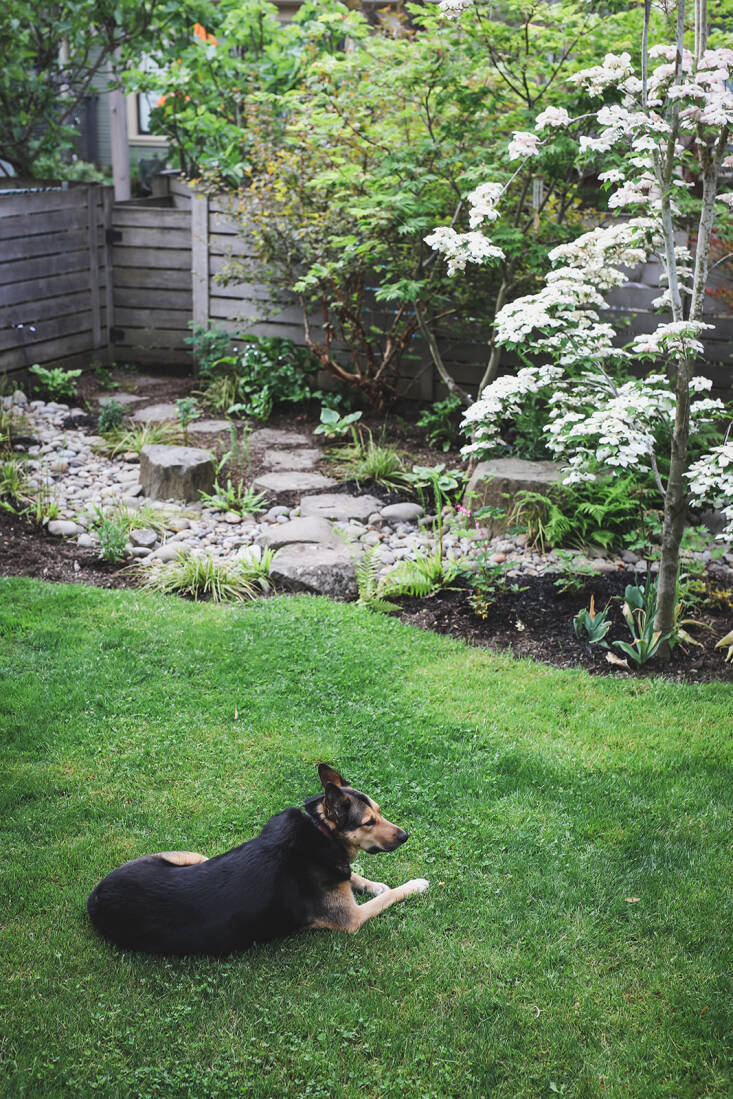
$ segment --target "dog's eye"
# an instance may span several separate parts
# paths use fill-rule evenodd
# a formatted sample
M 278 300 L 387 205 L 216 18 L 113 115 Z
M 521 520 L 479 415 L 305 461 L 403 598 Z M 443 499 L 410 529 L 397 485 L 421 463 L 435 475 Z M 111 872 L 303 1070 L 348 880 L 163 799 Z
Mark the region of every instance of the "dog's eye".
M 377 823 L 375 819 L 370 819 L 370 820 L 362 822 L 362 827 L 371 827 L 375 825 Z

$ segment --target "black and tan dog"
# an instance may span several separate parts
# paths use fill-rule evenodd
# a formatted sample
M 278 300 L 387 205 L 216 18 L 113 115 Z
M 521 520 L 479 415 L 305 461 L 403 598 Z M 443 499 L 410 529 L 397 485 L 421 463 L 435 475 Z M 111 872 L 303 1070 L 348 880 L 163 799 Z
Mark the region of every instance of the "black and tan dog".
M 317 768 L 325 793 L 306 799 L 303 811 L 292 807 L 272 817 L 256 837 L 238 847 L 210 859 L 192 852 L 165 852 L 136 858 L 113 871 L 92 891 L 86 906 L 94 926 L 107 938 L 123 949 L 169 954 L 225 954 L 309 928 L 325 928 L 352 932 L 393 904 L 428 888 L 428 881 L 417 878 L 393 889 L 352 874 L 350 864 L 359 850 L 374 853 L 396 850 L 408 838 L 407 832 L 386 820 L 372 799 L 348 785 L 340 774 L 324 763 Z M 358 905 L 351 890 L 372 894 L 373 899 Z

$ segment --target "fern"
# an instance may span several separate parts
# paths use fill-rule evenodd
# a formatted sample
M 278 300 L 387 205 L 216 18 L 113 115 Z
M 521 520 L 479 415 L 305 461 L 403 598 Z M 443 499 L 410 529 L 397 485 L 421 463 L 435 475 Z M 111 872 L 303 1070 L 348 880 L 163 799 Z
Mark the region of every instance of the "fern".
M 380 596 L 380 587 L 379 564 L 377 557 L 377 546 L 366 549 L 360 560 L 355 563 L 354 567 L 358 593 L 358 604 L 381 613 L 394 613 L 398 608 Z
M 423 597 L 434 593 L 454 580 L 458 574 L 458 565 L 454 562 L 443 558 L 438 548 L 428 555 L 421 555 L 413 560 L 407 559 L 396 565 L 381 583 L 381 594 L 386 596 L 403 595 Z

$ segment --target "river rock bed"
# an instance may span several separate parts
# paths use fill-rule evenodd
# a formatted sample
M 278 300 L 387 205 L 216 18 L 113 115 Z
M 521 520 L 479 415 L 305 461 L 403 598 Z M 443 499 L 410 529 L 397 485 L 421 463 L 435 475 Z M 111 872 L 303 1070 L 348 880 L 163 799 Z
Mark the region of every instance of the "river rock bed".
M 367 492 L 352 494 L 330 490 L 296 493 L 294 504 L 273 503 L 263 514 L 253 517 L 173 500 L 146 500 L 139 479 L 139 455 L 130 452 L 113 459 L 95 449 L 104 441 L 80 425 L 87 414 L 60 402 L 27 401 L 21 392 L 2 400 L 25 418 L 28 477 L 36 491 L 55 503 L 59 515 L 47 523 L 48 533 L 73 541 L 82 549 L 96 549 L 99 539 L 93 529 L 98 511 L 118 506 L 141 510 L 141 526 L 132 528 L 126 550 L 128 557 L 144 563 L 176 558 L 181 552 L 211 555 L 220 559 L 233 559 L 268 547 L 305 546 L 300 554 L 347 545 L 354 560 L 368 547 L 374 547 L 382 574 L 398 563 L 433 548 L 435 516 L 424 516 L 422 508 L 411 500 L 388 504 Z M 646 563 L 635 553 L 592 557 L 570 551 L 542 554 L 527 546 L 525 535 L 502 534 L 487 541 L 446 513 L 443 534 L 443 554 L 469 560 L 484 552 L 492 563 L 505 566 L 508 577 L 537 576 L 576 566 L 607 574 L 647 570 Z M 259 434 L 272 468 L 282 479 L 291 468 L 294 477 L 301 476 L 305 464 L 311 469 L 320 456 L 308 437 L 284 437 L 272 428 L 262 428 L 249 438 L 253 444 Z M 711 546 L 694 554 L 705 565 L 724 573 L 733 570 L 733 552 L 716 559 Z

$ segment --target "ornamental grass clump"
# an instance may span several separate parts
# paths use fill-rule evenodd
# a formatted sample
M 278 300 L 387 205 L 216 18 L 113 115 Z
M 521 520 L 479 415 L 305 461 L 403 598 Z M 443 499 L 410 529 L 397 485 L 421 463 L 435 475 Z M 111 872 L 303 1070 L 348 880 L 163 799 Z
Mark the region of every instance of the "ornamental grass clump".
M 133 568 L 140 587 L 166 594 L 185 596 L 195 601 L 228 602 L 242 602 L 254 599 L 270 590 L 269 573 L 273 558 L 272 551 L 264 551 L 259 559 L 251 555 L 235 560 L 223 559 L 208 555 L 187 552 L 182 548 L 174 561 L 155 561 L 150 564 L 142 564 Z

